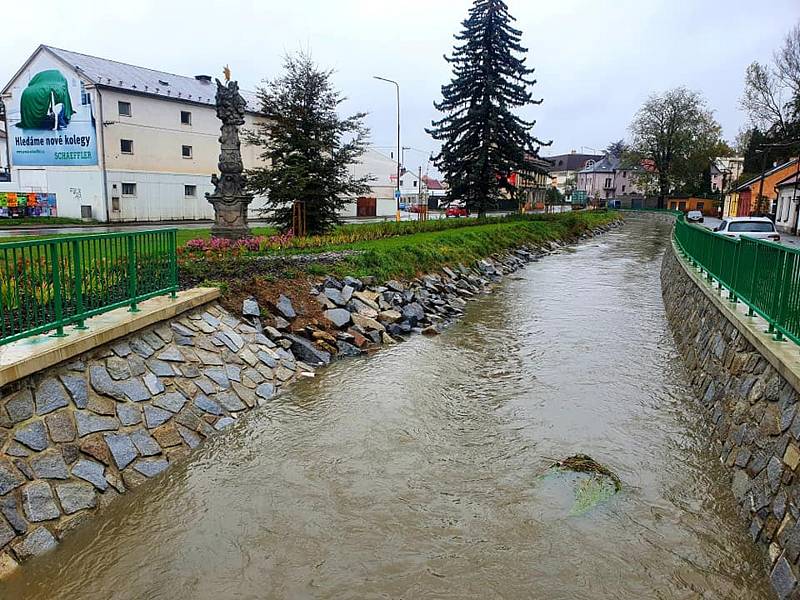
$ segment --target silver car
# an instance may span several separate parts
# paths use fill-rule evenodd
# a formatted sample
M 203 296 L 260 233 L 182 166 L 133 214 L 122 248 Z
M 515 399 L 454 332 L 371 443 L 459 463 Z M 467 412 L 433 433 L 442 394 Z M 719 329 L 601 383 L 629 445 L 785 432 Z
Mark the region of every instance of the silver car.
M 730 237 L 738 238 L 743 235 L 751 237 L 773 241 L 780 241 L 780 236 L 771 220 L 765 217 L 728 217 L 721 222 L 719 226 L 714 229 L 714 231 L 723 235 Z

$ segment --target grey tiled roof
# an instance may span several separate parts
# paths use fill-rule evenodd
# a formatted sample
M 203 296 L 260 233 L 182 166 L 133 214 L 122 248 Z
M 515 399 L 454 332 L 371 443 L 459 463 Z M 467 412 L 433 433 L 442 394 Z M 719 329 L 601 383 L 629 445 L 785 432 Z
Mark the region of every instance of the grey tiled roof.
M 124 91 L 211 105 L 215 103 L 216 86 L 214 81 L 202 81 L 190 76 L 184 76 L 133 65 L 48 46 L 42 46 L 78 70 L 86 77 L 97 85 Z M 254 93 L 242 91 L 242 95 L 248 103 L 248 110 L 257 111 L 257 100 Z

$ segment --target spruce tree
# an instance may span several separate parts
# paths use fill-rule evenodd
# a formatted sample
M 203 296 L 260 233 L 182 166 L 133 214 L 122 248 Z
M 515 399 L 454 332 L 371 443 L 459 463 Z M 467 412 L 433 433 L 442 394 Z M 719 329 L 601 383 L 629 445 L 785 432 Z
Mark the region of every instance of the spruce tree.
M 265 214 L 267 220 L 286 231 L 292 226 L 294 201 L 304 201 L 308 234 L 322 234 L 340 221 L 339 211 L 356 196 L 368 193 L 370 176 L 359 178 L 352 176 L 350 167 L 366 151 L 369 132 L 363 123 L 365 113 L 358 113 L 342 119 L 336 110 L 345 99 L 333 86 L 331 80 L 332 71 L 320 69 L 307 54 L 299 53 L 285 57 L 283 74 L 258 90 L 260 110 L 264 117 L 247 136 L 248 143 L 264 148 L 260 155 L 266 166 L 248 171 L 248 183 L 252 192 L 266 197 Z
M 531 135 L 531 130 L 536 121 L 528 122 L 513 113 L 512 109 L 541 104 L 542 100 L 534 100 L 530 89 L 536 82 L 531 76 L 534 70 L 525 65 L 527 49 L 520 44 L 522 32 L 511 26 L 515 20 L 502 0 L 475 0 L 463 25 L 463 32 L 454 36 L 457 42 L 452 57 L 444 57 L 453 69 L 453 80 L 442 88 L 443 100 L 433 106 L 445 115 L 441 120 L 433 122 L 428 132 L 435 139 L 442 142 L 441 152 L 435 158 L 436 167 L 442 172 L 450 187 L 449 198 L 464 200 L 470 210 L 482 216 L 506 193 L 513 194 L 514 187 L 507 178 L 514 172 L 536 171 L 530 160 L 538 155 L 539 148 L 545 144 Z

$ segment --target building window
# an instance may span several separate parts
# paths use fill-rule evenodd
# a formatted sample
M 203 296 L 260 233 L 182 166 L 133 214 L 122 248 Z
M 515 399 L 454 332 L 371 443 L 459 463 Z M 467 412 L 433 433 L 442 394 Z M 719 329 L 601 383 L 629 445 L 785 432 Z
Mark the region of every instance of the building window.
M 702 212 L 704 207 L 704 203 L 702 202 L 698 202 L 695 209 Z
M 118 101 L 118 112 L 119 116 L 129 117 L 132 115 L 131 108 L 131 103 L 124 101 Z
M 122 193 L 123 196 L 136 196 L 136 183 L 127 183 L 123 182 L 121 185 Z
M 180 116 L 180 118 L 181 124 L 186 125 L 191 125 L 192 121 L 191 112 L 187 111 L 181 111 Z
M 185 185 L 184 188 L 184 195 L 187 197 L 195 197 L 196 195 L 196 185 Z
M 121 153 L 126 154 L 134 154 L 133 140 L 127 139 L 120 139 L 120 149 Z
M 417 187 L 418 183 L 416 180 L 413 183 L 413 187 Z
M 623 178 L 626 178 L 627 176 L 627 175 L 626 171 L 623 171 Z
M 626 185 L 622 185 L 622 193 L 624 194 L 626 190 Z
M 193 154 L 192 146 L 188 145 L 183 145 L 182 148 L 182 157 L 184 158 L 191 159 Z

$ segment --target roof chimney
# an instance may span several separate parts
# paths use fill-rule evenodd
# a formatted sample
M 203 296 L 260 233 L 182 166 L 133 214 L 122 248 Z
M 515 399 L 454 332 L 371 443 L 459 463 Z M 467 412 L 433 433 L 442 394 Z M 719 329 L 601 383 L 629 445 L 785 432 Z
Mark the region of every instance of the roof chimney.
M 208 75 L 200 74 L 202 75 L 195 75 L 195 79 L 204 83 L 210 83 L 212 78 Z

